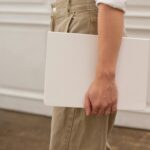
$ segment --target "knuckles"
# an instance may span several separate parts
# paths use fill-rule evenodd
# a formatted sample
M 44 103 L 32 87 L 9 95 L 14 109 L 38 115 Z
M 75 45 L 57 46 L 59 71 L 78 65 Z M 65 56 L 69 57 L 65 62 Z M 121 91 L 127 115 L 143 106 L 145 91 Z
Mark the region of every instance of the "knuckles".
M 96 93 L 92 91 L 87 91 L 85 94 L 85 98 L 89 97 L 91 100 L 92 106 L 94 110 L 103 109 L 108 108 L 106 107 L 111 107 L 113 105 L 117 103 L 117 97 L 116 96 L 111 98 L 112 99 L 107 100 L 109 99 L 105 99 L 105 101 L 102 97 L 101 99 L 102 96 L 100 95 L 96 97 Z M 86 105 L 85 108 L 86 110 Z
M 104 101 L 106 102 L 102 101 L 98 103 L 94 103 L 93 101 L 92 105 L 93 109 L 95 109 L 106 108 L 115 104 L 116 104 L 116 100 L 113 100 L 109 101 Z

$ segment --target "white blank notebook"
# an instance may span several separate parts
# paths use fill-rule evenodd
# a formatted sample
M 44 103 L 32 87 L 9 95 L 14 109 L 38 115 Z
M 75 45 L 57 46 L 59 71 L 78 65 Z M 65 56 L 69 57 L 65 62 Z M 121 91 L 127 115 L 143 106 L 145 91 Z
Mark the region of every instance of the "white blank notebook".
M 94 79 L 98 53 L 98 39 L 97 35 L 87 34 L 74 33 L 56 32 L 48 31 L 47 37 L 46 58 L 45 76 L 44 91 L 44 104 L 51 106 L 74 107 L 84 107 L 83 103 L 85 94 L 92 80 Z M 148 79 L 150 48 L 150 40 L 148 39 L 127 37 L 123 37 L 120 49 L 117 63 L 116 76 L 116 81 L 118 89 L 118 110 L 142 110 L 145 108 L 147 99 L 148 91 Z

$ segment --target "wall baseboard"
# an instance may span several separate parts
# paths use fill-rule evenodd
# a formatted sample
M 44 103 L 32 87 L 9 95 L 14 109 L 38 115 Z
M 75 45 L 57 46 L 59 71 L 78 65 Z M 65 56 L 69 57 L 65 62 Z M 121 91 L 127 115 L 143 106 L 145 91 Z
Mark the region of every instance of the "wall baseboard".
M 44 105 L 43 100 L 31 99 L 30 99 L 26 97 L 25 98 L 21 97 L 14 97 L 2 95 L 0 95 L 0 108 L 8 110 L 12 110 L 20 112 L 22 112 L 34 114 L 47 116 L 51 116 L 51 109 L 52 111 L 51 107 Z
M 117 126 L 126 127 L 132 128 L 143 129 L 150 130 L 150 107 L 148 107 L 143 111 L 119 111 L 117 112 L 117 116 L 115 121 L 115 125 Z
M 34 100 L 26 98 L 16 97 L 11 97 L 4 95 L 0 95 L 1 102 L 0 104 L 0 108 L 2 109 L 11 110 L 15 111 L 28 113 L 33 114 L 48 116 L 50 117 L 52 113 L 52 107 L 45 106 L 43 102 L 43 100 Z M 133 128 L 150 130 L 150 108 L 148 108 L 144 111 L 119 111 L 117 112 L 117 116 L 115 122 L 115 126 L 126 127 Z

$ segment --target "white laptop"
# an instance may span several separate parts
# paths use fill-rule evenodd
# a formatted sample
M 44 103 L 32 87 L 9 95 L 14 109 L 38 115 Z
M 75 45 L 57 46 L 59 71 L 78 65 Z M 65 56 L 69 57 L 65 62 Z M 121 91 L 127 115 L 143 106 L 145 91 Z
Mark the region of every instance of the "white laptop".
M 44 103 L 50 106 L 73 107 L 84 107 L 83 103 L 85 94 L 91 82 L 94 78 L 97 60 L 98 48 L 98 39 L 97 35 L 91 34 L 70 33 L 49 31 L 47 35 L 46 60 L 45 74 L 44 93 Z M 148 39 L 127 37 L 123 37 L 120 49 L 119 54 L 116 73 L 116 79 L 118 90 L 118 110 L 143 110 L 146 106 L 147 97 L 148 93 L 148 76 L 149 70 L 150 48 L 150 40 Z

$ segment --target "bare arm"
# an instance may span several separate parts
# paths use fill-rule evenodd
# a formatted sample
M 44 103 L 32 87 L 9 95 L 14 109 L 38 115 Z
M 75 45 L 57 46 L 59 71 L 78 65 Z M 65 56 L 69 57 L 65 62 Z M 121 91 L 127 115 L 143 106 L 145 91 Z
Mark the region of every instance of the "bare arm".
M 98 6 L 98 33 L 99 49 L 101 50 L 99 54 L 99 61 L 97 65 L 97 72 L 96 74 L 97 78 L 104 74 L 104 75 L 108 75 L 110 78 L 115 76 L 115 72 L 117 60 L 117 58 L 119 51 L 120 46 L 122 37 L 123 35 L 123 31 L 124 19 L 123 15 L 124 15 L 123 11 L 116 9 L 104 4 L 102 4 Z
M 104 114 L 108 114 L 116 111 L 117 109 L 117 96 L 118 96 L 116 83 L 115 82 L 115 78 L 117 59 L 121 42 L 121 41 L 123 34 L 124 17 L 124 13 L 122 10 L 111 7 L 105 4 L 102 4 L 98 5 L 98 45 L 100 50 L 99 53 L 98 58 L 98 62 L 96 68 L 96 72 L 94 81 L 91 84 L 88 90 L 85 95 L 85 101 L 84 105 L 85 109 L 87 115 L 92 114 L 97 114 L 99 115 Z

